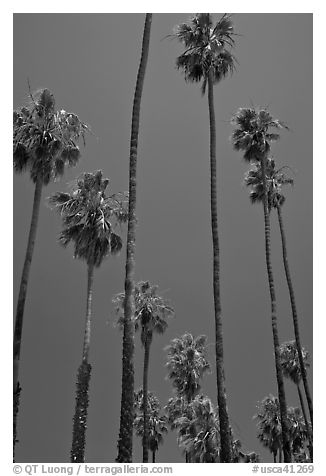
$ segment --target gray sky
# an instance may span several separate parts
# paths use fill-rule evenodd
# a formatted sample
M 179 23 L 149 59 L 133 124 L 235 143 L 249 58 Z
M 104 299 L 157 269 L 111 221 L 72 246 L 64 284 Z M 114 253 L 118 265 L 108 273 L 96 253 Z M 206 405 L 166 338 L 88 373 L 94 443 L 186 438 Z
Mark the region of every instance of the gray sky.
M 290 166 L 295 172 L 295 186 L 287 192 L 284 215 L 291 267 L 298 307 L 303 346 L 312 351 L 312 14 L 235 14 L 236 47 L 234 52 L 239 63 L 233 76 L 215 87 L 218 173 L 218 206 L 220 222 L 222 299 L 226 384 L 231 423 L 245 450 L 259 452 L 263 461 L 271 461 L 271 455 L 257 442 L 254 416 L 257 402 L 270 393 L 277 395 L 270 319 L 268 286 L 265 266 L 262 206 L 251 206 L 242 179 L 248 167 L 230 145 L 230 117 L 240 107 L 252 104 L 269 107 L 272 114 L 286 122 L 291 128 L 272 149 L 278 164 Z M 164 39 L 178 23 L 187 20 L 190 14 L 154 14 L 149 57 L 142 102 L 138 169 L 136 261 L 136 278 L 158 284 L 175 309 L 176 315 L 164 336 L 155 336 L 151 354 L 149 385 L 164 405 L 172 393 L 171 384 L 165 380 L 165 347 L 171 339 L 187 331 L 208 336 L 210 360 L 214 369 L 214 333 L 209 187 L 209 131 L 207 97 L 202 97 L 199 85 L 186 84 L 174 65 L 176 56 L 183 50 L 176 40 Z M 74 178 L 83 172 L 101 169 L 110 182 L 112 193 L 127 190 L 131 113 L 144 19 L 143 14 L 14 14 L 14 108 L 23 105 L 27 98 L 27 76 L 33 88 L 47 87 L 55 94 L 57 106 L 76 113 L 91 126 L 95 136 L 89 136 L 79 166 L 67 171 L 61 181 L 48 186 L 43 193 L 44 199 L 57 190 L 64 191 Z M 86 299 L 86 264 L 72 259 L 72 249 L 64 250 L 56 243 L 61 227 L 60 218 L 46 206 L 43 200 L 25 310 L 20 381 L 23 389 L 20 409 L 16 460 L 27 462 L 69 462 L 76 375 L 81 359 Z M 112 296 L 124 288 L 125 247 L 119 257 L 107 259 L 95 276 L 94 313 L 90 359 L 92 366 L 86 457 L 88 462 L 113 462 L 117 454 L 116 444 L 119 428 L 122 338 L 113 323 Z M 15 309 L 32 208 L 33 185 L 26 174 L 14 177 L 14 305 Z M 293 338 L 292 317 L 283 268 L 277 223 L 275 215 L 272 220 L 272 248 L 278 306 L 280 342 Z M 170 433 L 156 457 L 159 462 L 182 462 L 183 458 L 177 446 L 175 433 Z M 142 353 L 139 336 L 136 336 L 135 388 L 140 387 L 142 376 Z M 216 403 L 215 372 L 204 379 L 203 391 Z M 286 382 L 287 404 L 298 406 L 296 390 Z M 140 440 L 135 438 L 135 461 L 141 461 Z

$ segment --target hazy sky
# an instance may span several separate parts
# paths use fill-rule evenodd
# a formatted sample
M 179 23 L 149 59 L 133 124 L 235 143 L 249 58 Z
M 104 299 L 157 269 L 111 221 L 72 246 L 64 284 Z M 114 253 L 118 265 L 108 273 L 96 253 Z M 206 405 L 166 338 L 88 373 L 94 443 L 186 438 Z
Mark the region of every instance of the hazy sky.
M 69 462 L 77 369 L 81 361 L 86 301 L 86 264 L 72 259 L 72 248 L 62 249 L 57 242 L 61 226 L 60 218 L 46 206 L 45 199 L 55 191 L 63 191 L 80 173 L 102 169 L 104 176 L 110 178 L 111 193 L 128 190 L 129 143 L 132 105 L 144 20 L 144 14 L 14 14 L 14 34 L 13 107 L 19 107 L 27 101 L 27 77 L 33 89 L 47 87 L 55 94 L 57 106 L 76 113 L 91 126 L 94 135 L 88 137 L 79 165 L 67 171 L 62 180 L 44 189 L 25 311 L 20 377 L 22 388 L 16 455 L 17 462 Z M 272 340 L 268 284 L 265 266 L 263 213 L 262 206 L 251 206 L 242 177 L 248 166 L 230 144 L 230 119 L 239 107 L 253 105 L 268 106 L 272 114 L 286 122 L 291 128 L 272 149 L 278 165 L 288 165 L 294 170 L 295 186 L 287 191 L 284 212 L 290 263 L 297 301 L 303 345 L 312 353 L 312 14 L 235 14 L 236 47 L 234 53 L 239 63 L 233 76 L 215 87 L 218 175 L 218 206 L 220 230 L 222 304 L 227 397 L 231 423 L 236 437 L 241 439 L 244 450 L 259 452 L 262 461 L 272 461 L 271 456 L 256 439 L 255 415 L 257 402 L 270 393 L 277 395 Z M 208 336 L 210 361 L 214 370 L 214 331 L 209 186 L 209 129 L 207 97 L 202 97 L 199 85 L 186 84 L 181 73 L 175 69 L 175 57 L 183 51 L 177 40 L 163 39 L 179 23 L 188 19 L 189 13 L 167 14 L 153 14 L 149 57 L 142 102 L 138 170 L 136 260 L 136 278 L 157 283 L 176 310 L 176 315 L 164 336 L 155 336 L 151 353 L 149 387 L 164 405 L 172 394 L 172 386 L 165 378 L 166 346 L 171 339 L 187 331 Z M 114 326 L 112 296 L 124 288 L 125 246 L 119 257 L 108 258 L 95 274 L 94 308 L 90 361 L 93 367 L 90 388 L 86 457 L 87 462 L 115 462 L 119 427 L 122 338 Z M 15 310 L 32 209 L 33 185 L 27 174 L 14 177 L 14 275 L 13 294 Z M 277 298 L 280 342 L 293 339 L 292 317 L 282 262 L 280 241 L 277 220 L 272 216 L 272 246 Z M 175 433 L 169 433 L 157 456 L 157 462 L 184 462 L 177 446 Z M 142 384 L 142 348 L 136 335 L 135 389 Z M 215 371 L 203 381 L 203 391 L 216 403 Z M 294 386 L 286 381 L 287 403 L 294 406 L 299 404 Z M 140 439 L 134 438 L 135 461 L 141 461 Z

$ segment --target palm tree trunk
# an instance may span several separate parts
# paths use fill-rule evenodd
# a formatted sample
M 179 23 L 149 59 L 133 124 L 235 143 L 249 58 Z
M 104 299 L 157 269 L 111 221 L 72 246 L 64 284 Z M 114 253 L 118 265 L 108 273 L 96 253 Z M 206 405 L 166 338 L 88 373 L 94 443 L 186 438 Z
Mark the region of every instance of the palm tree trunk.
M 308 435 L 309 442 L 308 446 L 309 454 L 311 462 L 313 461 L 313 453 L 312 436 L 310 430 L 309 422 L 308 422 L 304 401 L 303 396 L 300 387 L 300 383 L 297 383 L 297 389 L 300 402 L 303 416 L 304 418 L 306 428 Z
M 89 350 L 90 346 L 91 330 L 92 306 L 93 286 L 94 268 L 94 264 L 88 264 L 88 271 L 87 294 L 87 303 L 86 314 L 85 329 L 84 336 L 83 351 L 82 358 L 83 362 L 88 362 Z
M 264 154 L 261 159 L 262 174 L 264 191 L 264 199 L 263 203 L 265 231 L 265 247 L 266 263 L 271 301 L 271 317 L 273 338 L 276 374 L 278 389 L 278 395 L 280 407 L 280 411 L 282 432 L 282 443 L 284 455 L 284 462 L 287 463 L 292 462 L 287 419 L 287 408 L 284 383 L 280 360 L 279 343 L 276 308 L 276 298 L 271 258 L 270 224 L 270 219 L 268 207 L 268 199 L 266 181 L 266 154 Z
M 13 438 L 14 450 L 15 452 L 15 447 L 17 432 L 17 418 L 19 407 L 19 401 L 21 388 L 18 381 L 19 373 L 20 357 L 22 336 L 23 324 L 24 310 L 27 292 L 29 274 L 31 266 L 32 259 L 37 229 L 39 213 L 41 200 L 43 183 L 41 178 L 37 178 L 35 185 L 34 198 L 31 222 L 25 259 L 21 278 L 20 287 L 17 305 L 13 346 Z
M 131 319 L 134 313 L 134 297 L 135 253 L 136 223 L 136 181 L 137 159 L 140 107 L 145 74 L 148 57 L 152 14 L 146 14 L 143 37 L 141 58 L 138 72 L 133 105 L 130 148 L 129 183 L 129 207 L 127 241 L 124 313 L 124 321 L 122 363 L 122 386 L 120 420 L 120 426 L 118 442 L 118 455 L 116 459 L 117 462 L 132 462 L 133 438 L 134 402 L 134 366 L 133 362 L 134 354 L 134 328 Z
M 155 455 L 156 457 L 156 452 L 154 451 L 152 451 L 152 463 L 155 463 L 156 461 Z
M 144 349 L 144 355 L 143 378 L 143 463 L 148 463 L 149 452 L 148 449 L 148 390 L 148 375 L 149 361 L 150 341 L 148 337 L 146 339 Z
M 298 319 L 297 312 L 296 304 L 293 286 L 290 271 L 287 254 L 286 240 L 283 221 L 281 209 L 281 205 L 278 205 L 277 208 L 280 231 L 282 243 L 283 259 L 284 267 L 288 286 L 292 310 L 293 322 L 295 337 L 299 360 L 301 373 L 308 405 L 311 422 L 311 426 L 313 426 L 313 405 L 308 382 L 306 368 L 303 361 Z
M 85 452 L 87 421 L 87 412 L 89 401 L 88 391 L 91 373 L 91 366 L 88 362 L 89 351 L 90 347 L 91 328 L 92 308 L 93 281 L 94 271 L 94 264 L 88 264 L 87 296 L 86 317 L 82 358 L 82 362 L 78 370 L 77 379 L 77 384 L 75 412 L 73 420 L 73 433 L 71 454 L 71 463 L 83 463 L 85 460 Z
M 214 103 L 212 73 L 210 73 L 208 79 L 208 98 L 210 129 L 210 157 L 211 191 L 211 222 L 213 245 L 213 286 L 214 300 L 215 322 L 215 336 L 217 387 L 217 395 L 221 443 L 221 463 L 227 463 L 231 462 L 231 448 L 229 420 L 227 407 L 223 355 L 223 343 L 222 322 L 220 289 L 220 266 L 219 243 L 218 229 L 217 206 L 217 190 L 216 181 L 217 177 L 216 156 L 216 133 Z

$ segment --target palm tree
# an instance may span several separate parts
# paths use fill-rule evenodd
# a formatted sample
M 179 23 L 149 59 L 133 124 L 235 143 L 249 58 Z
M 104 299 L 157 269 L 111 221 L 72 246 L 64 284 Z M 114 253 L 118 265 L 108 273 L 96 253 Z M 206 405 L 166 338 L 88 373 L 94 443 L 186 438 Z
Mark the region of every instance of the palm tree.
M 158 286 L 152 285 L 147 281 L 141 281 L 135 285 L 134 297 L 135 303 L 135 313 L 134 317 L 135 331 L 141 330 L 141 342 L 144 349 L 143 380 L 144 403 L 143 406 L 143 422 L 144 426 L 143 437 L 143 462 L 148 462 L 149 434 L 149 420 L 147 396 L 148 394 L 148 376 L 150 349 L 154 333 L 163 334 L 168 326 L 167 319 L 174 315 L 174 310 L 162 297 L 157 294 Z M 120 292 L 113 300 L 116 306 L 116 312 L 119 317 L 119 324 L 123 329 L 124 317 L 124 306 L 125 294 Z
M 85 450 L 85 437 L 87 425 L 88 392 L 91 369 L 89 361 L 89 356 L 91 333 L 93 286 L 94 270 L 99 267 L 106 256 L 116 254 L 122 249 L 122 241 L 120 236 L 114 232 L 114 225 L 127 221 L 127 213 L 125 203 L 125 194 L 106 196 L 106 189 L 110 180 L 103 179 L 101 170 L 94 173 L 84 173 L 82 177 L 77 180 L 76 185 L 72 193 L 57 192 L 49 198 L 49 203 L 60 212 L 63 223 L 63 229 L 60 235 L 60 242 L 65 248 L 71 241 L 74 245 L 74 258 L 85 260 L 87 265 L 87 302 L 82 361 L 78 370 L 77 383 L 76 402 L 73 429 L 73 436 L 71 454 L 71 463 L 84 462 Z
M 293 454 L 295 462 L 300 462 L 304 454 L 306 462 L 312 462 L 312 459 L 307 458 L 307 454 L 306 450 L 308 445 L 308 451 L 310 452 L 309 446 L 310 442 L 309 428 L 303 417 L 301 410 L 297 406 L 296 408 L 290 407 L 288 410 L 288 417 L 290 424 L 290 437 Z
M 197 395 L 189 404 L 187 414 L 180 417 L 177 423 L 178 427 L 178 440 L 179 444 L 185 451 L 193 462 L 198 463 L 213 463 L 219 461 L 220 445 L 220 436 L 218 418 L 214 410 L 212 403 L 208 397 L 201 395 Z
M 152 392 L 148 392 L 147 398 L 148 406 L 148 416 L 149 448 L 152 453 L 152 463 L 156 463 L 156 454 L 160 444 L 163 444 L 163 435 L 168 432 L 166 415 L 161 415 L 161 406 L 156 396 Z M 134 424 L 136 435 L 143 438 L 144 434 L 144 415 L 143 411 L 144 407 L 144 400 L 143 391 L 141 388 L 136 394 L 136 414 Z
M 257 413 L 254 418 L 258 421 L 257 425 L 259 430 L 257 436 L 257 437 L 264 447 L 268 448 L 273 455 L 274 463 L 276 463 L 277 453 L 279 453 L 279 462 L 282 462 L 282 434 L 278 399 L 272 395 L 267 396 L 261 402 Z
M 175 36 L 186 48 L 183 54 L 178 57 L 176 61 L 177 68 L 184 71 L 186 81 L 195 82 L 202 82 L 202 91 L 204 95 L 208 84 L 208 100 L 210 131 L 210 176 L 211 198 L 211 223 L 213 247 L 213 282 L 216 352 L 216 365 L 217 397 L 221 436 L 221 462 L 231 462 L 231 443 L 229 433 L 229 421 L 226 398 L 223 351 L 222 316 L 220 290 L 220 261 L 217 208 L 217 196 L 216 135 L 213 86 L 233 72 L 235 60 L 228 48 L 232 48 L 234 44 L 233 24 L 230 15 L 224 14 L 214 27 L 210 13 L 198 13 L 187 23 L 182 23 L 176 29 Z
M 282 462 L 282 436 L 280 418 L 280 407 L 278 399 L 272 395 L 269 395 L 269 397 L 265 397 L 260 404 L 258 413 L 257 413 L 254 418 L 259 421 L 257 425 L 259 430 L 257 436 L 264 446 L 268 448 L 272 452 L 274 459 L 274 464 L 276 461 L 277 452 L 279 452 L 279 462 Z M 309 434 L 300 410 L 299 408 L 288 407 L 287 411 L 287 415 L 289 426 L 290 445 L 296 460 L 296 457 L 301 458 L 303 452 L 305 452 L 307 442 L 309 441 Z
M 204 334 L 194 338 L 189 332 L 182 336 L 171 341 L 170 345 L 166 347 L 168 354 L 167 367 L 169 371 L 168 377 L 172 382 L 172 384 L 176 391 L 178 396 L 183 398 L 185 402 L 189 404 L 199 392 L 201 388 L 200 382 L 203 377 L 211 368 L 206 356 L 206 342 L 207 338 Z
M 132 462 L 133 433 L 132 429 L 134 414 L 133 415 L 134 393 L 134 330 L 132 322 L 132 318 L 134 314 L 134 298 L 135 252 L 136 224 L 136 178 L 139 124 L 141 100 L 146 68 L 148 56 L 150 35 L 152 18 L 152 14 L 147 13 L 144 27 L 141 58 L 139 66 L 133 104 L 130 147 L 129 180 L 129 204 L 126 261 L 125 290 L 124 313 L 123 347 L 122 354 L 122 385 L 120 419 L 120 426 L 118 442 L 118 455 L 116 459 L 117 462 Z
M 171 341 L 170 345 L 166 347 L 168 354 L 167 367 L 169 371 L 168 376 L 176 392 L 176 396 L 170 399 L 165 409 L 171 429 L 178 429 L 178 419 L 183 416 L 187 416 L 189 412 L 188 406 L 195 397 L 200 392 L 201 386 L 201 380 L 205 374 L 210 370 L 210 365 L 206 356 L 206 343 L 207 337 L 203 335 L 194 338 L 191 334 L 187 333 L 182 336 Z M 186 462 L 190 462 L 190 456 L 186 451 Z
M 263 204 L 265 232 L 265 248 L 266 264 L 270 294 L 271 310 L 271 317 L 275 362 L 277 383 L 281 414 L 282 437 L 284 457 L 284 462 L 291 462 L 291 456 L 287 420 L 287 409 L 283 377 L 280 363 L 279 348 L 279 340 L 277 323 L 276 302 L 276 298 L 271 258 L 270 223 L 270 213 L 268 203 L 268 189 L 266 183 L 266 163 L 268 154 L 270 150 L 270 142 L 279 139 L 279 134 L 270 130 L 277 130 L 287 127 L 280 121 L 273 118 L 269 112 L 265 109 L 256 110 L 252 108 L 240 108 L 233 119 L 233 123 L 237 126 L 232 135 L 233 145 L 235 149 L 244 151 L 244 159 L 247 161 L 253 161 L 261 164 L 264 195 Z
M 232 437 L 232 463 L 255 463 L 260 462 L 260 455 L 253 451 L 248 453 L 244 453 L 242 450 L 242 445 L 240 440 L 239 439 L 235 439 L 234 440 L 233 435 L 231 431 Z
M 266 183 L 268 190 L 268 202 L 269 212 L 273 208 L 277 209 L 280 232 L 281 236 L 284 267 L 288 286 L 291 304 L 295 339 L 298 355 L 300 368 L 309 410 L 312 425 L 313 421 L 313 406 L 308 382 L 305 362 L 301 343 L 298 318 L 294 290 L 289 267 L 285 233 L 282 214 L 282 207 L 285 201 L 285 197 L 282 191 L 282 187 L 287 184 L 293 184 L 293 179 L 287 176 L 284 172 L 285 166 L 277 170 L 274 159 L 267 158 L 266 163 Z M 246 174 L 245 183 L 251 187 L 250 197 L 252 202 L 263 202 L 264 193 L 261 166 L 259 162 Z
M 14 450 L 16 441 L 17 427 L 17 418 L 21 388 L 18 381 L 22 338 L 24 310 L 28 285 L 28 281 L 36 236 L 43 185 L 44 187 L 52 180 L 63 175 L 66 166 L 75 166 L 80 158 L 80 151 L 76 142 L 81 136 L 83 140 L 88 127 L 76 115 L 62 110 L 56 112 L 54 95 L 47 89 L 43 89 L 31 95 L 29 104 L 14 111 L 13 116 L 13 163 L 15 172 L 20 173 L 29 170 L 31 178 L 35 185 L 33 208 L 27 247 L 21 279 L 17 305 L 13 346 L 13 398 L 14 402 L 13 421 L 14 428 L 13 435 Z
M 313 448 L 312 441 L 311 426 L 308 420 L 305 407 L 303 396 L 301 390 L 300 385 L 302 378 L 301 367 L 298 356 L 298 349 L 295 341 L 288 341 L 290 342 L 285 342 L 280 345 L 280 354 L 282 370 L 285 377 L 290 379 L 297 387 L 298 395 L 304 420 L 306 427 L 307 434 L 309 435 L 309 448 L 310 460 L 313 461 Z M 301 348 L 301 353 L 303 360 L 305 369 L 310 366 L 308 360 L 309 356 L 308 352 L 303 348 Z

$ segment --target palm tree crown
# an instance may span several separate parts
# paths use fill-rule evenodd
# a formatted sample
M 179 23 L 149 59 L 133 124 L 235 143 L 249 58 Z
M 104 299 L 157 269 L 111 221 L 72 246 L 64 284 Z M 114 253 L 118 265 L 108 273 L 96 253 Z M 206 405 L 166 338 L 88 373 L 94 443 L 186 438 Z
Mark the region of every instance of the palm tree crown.
M 30 170 L 31 179 L 35 182 L 41 177 L 43 185 L 49 184 L 50 180 L 63 175 L 65 165 L 75 166 L 80 156 L 80 152 L 76 142 L 81 136 L 84 140 L 85 134 L 89 129 L 85 123 L 81 122 L 77 115 L 64 110 L 56 111 L 54 95 L 47 89 L 42 89 L 31 96 L 30 104 L 14 111 L 13 118 L 13 146 L 14 166 L 15 172 L 22 172 L 26 169 Z
M 207 337 L 203 335 L 194 338 L 191 334 L 187 333 L 179 338 L 173 339 L 170 345 L 166 348 L 168 355 L 167 367 L 169 371 L 168 378 L 171 379 L 178 395 L 185 397 L 188 404 L 200 390 L 201 386 L 200 381 L 204 374 L 211 368 L 206 356 L 206 343 Z
M 168 432 L 167 422 L 168 423 L 166 415 L 161 415 L 161 406 L 159 400 L 152 392 L 148 392 L 147 398 L 149 426 L 149 448 L 152 453 L 157 453 L 159 445 L 163 443 L 163 435 Z M 144 421 L 143 417 L 144 401 L 143 391 L 141 388 L 135 395 L 135 403 L 136 413 L 135 415 L 134 426 L 137 436 L 144 437 Z
M 254 418 L 258 421 L 257 425 L 259 430 L 257 436 L 260 442 L 272 452 L 275 460 L 277 453 L 280 449 L 282 444 L 282 433 L 278 399 L 272 395 L 270 395 L 262 400 L 258 412 Z
M 133 318 L 135 330 L 141 330 L 141 339 L 143 346 L 148 338 L 151 341 L 153 333 L 163 334 L 168 326 L 167 319 L 174 315 L 174 310 L 169 304 L 167 300 L 157 294 L 158 286 L 149 284 L 149 281 L 139 281 L 135 286 L 135 291 L 134 295 L 135 303 L 135 314 Z M 124 311 L 124 293 L 119 293 L 113 298 L 113 302 L 115 305 L 115 310 L 118 317 L 118 325 L 123 329 Z
M 279 130 L 283 128 L 288 129 L 288 128 L 284 123 L 277 119 L 273 118 L 267 109 L 263 108 L 259 109 L 249 108 L 239 108 L 237 112 L 233 117 L 231 122 L 238 127 L 233 131 L 231 139 L 235 150 L 244 150 L 244 158 L 247 162 L 252 160 L 257 161 L 261 160 L 262 156 L 269 152 L 270 148 L 270 142 L 278 140 L 280 136 L 278 132 L 271 132 L 271 130 Z
M 285 201 L 285 197 L 282 191 L 283 185 L 289 184 L 293 185 L 294 182 L 292 178 L 288 177 L 283 171 L 285 167 L 281 167 L 280 169 L 276 169 L 275 160 L 267 157 L 265 171 L 269 212 L 272 208 L 276 208 L 283 205 Z M 251 169 L 246 173 L 244 181 L 247 186 L 251 187 L 250 198 L 253 203 L 259 202 L 262 203 L 264 199 L 264 190 L 262 172 L 262 168 L 260 163 L 255 163 Z
M 214 85 L 220 81 L 234 70 L 235 58 L 227 48 L 232 48 L 234 44 L 234 39 L 233 24 L 230 15 L 224 14 L 214 27 L 211 15 L 208 13 L 198 13 L 187 23 L 182 23 L 176 27 L 174 35 L 179 41 L 183 43 L 186 49 L 184 53 L 177 58 L 176 63 L 177 68 L 184 71 L 186 81 L 195 82 L 199 82 L 203 80 L 202 87 L 202 93 L 205 93 L 208 77 L 211 72 Z
M 74 257 L 85 260 L 88 265 L 93 265 L 99 267 L 104 257 L 110 254 L 116 254 L 122 249 L 122 241 L 120 236 L 113 231 L 118 223 L 124 223 L 127 219 L 127 214 L 126 203 L 127 195 L 123 193 L 107 196 L 105 192 L 109 182 L 109 179 L 103 179 L 101 170 L 94 173 L 84 173 L 81 178 L 77 179 L 76 185 L 72 193 L 66 193 L 58 192 L 51 196 L 49 200 L 50 204 L 56 207 L 61 214 L 63 222 L 63 229 L 59 237 L 60 242 L 63 246 L 67 246 L 71 241 L 74 243 Z
M 280 345 L 280 356 L 282 369 L 284 376 L 288 378 L 297 385 L 301 382 L 302 376 L 297 347 L 295 340 L 292 341 L 285 342 Z M 301 348 L 302 356 L 304 364 L 306 368 L 310 365 L 308 361 L 309 357 L 309 353 L 303 348 Z
M 189 454 L 191 461 L 199 463 L 211 463 L 217 461 L 219 454 L 219 447 L 220 443 L 218 418 L 214 410 L 212 403 L 208 397 L 201 395 L 197 395 L 188 406 L 187 412 L 180 417 L 177 422 L 178 434 L 178 442 L 185 452 Z

